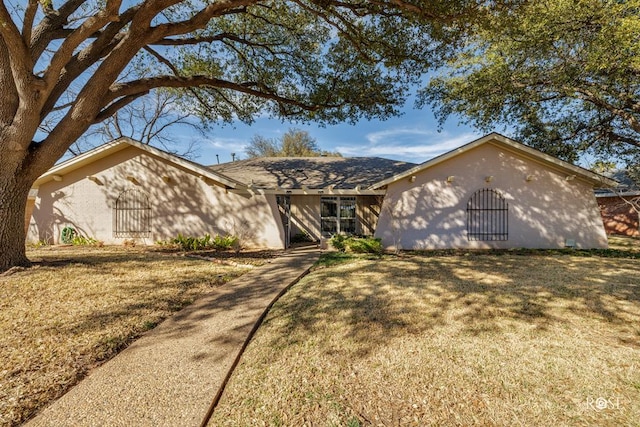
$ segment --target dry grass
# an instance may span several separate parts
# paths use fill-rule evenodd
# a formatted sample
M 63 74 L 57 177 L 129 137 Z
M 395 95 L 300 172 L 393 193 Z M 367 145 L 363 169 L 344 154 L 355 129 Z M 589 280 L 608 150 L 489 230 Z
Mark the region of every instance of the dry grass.
M 93 367 L 111 357 L 142 333 L 152 328 L 160 321 L 209 290 L 240 274 L 243 269 L 185 257 L 146 252 L 141 249 L 75 247 L 77 248 L 47 248 L 28 251 L 30 258 L 37 261 L 35 267 L 0 278 L 0 408 L 0 426 L 14 425 L 26 419 L 44 405 L 61 395 Z M 260 259 L 242 258 L 240 263 L 261 263 Z
M 614 250 L 629 251 L 635 253 L 640 252 L 640 238 L 629 237 L 621 236 L 609 236 L 609 247 Z
M 639 425 L 640 415 L 640 263 L 636 260 L 549 254 L 524 256 L 505 253 L 501 255 L 425 256 L 387 257 L 377 260 L 357 258 L 316 270 L 294 287 L 275 306 L 247 350 L 212 418 L 210 425 L 254 426 L 301 425 L 390 426 L 394 425 L 605 426 Z

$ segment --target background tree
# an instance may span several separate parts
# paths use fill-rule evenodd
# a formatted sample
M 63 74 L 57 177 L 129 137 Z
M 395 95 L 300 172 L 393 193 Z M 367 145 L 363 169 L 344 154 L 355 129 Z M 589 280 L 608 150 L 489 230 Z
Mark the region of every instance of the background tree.
M 206 124 L 184 111 L 180 105 L 181 96 L 173 91 L 155 90 L 149 96 L 140 98 L 128 105 L 117 111 L 103 122 L 90 128 L 85 134 L 68 149 L 72 154 L 76 155 L 95 147 L 97 142 L 108 142 L 123 137 L 127 137 L 149 145 L 153 145 L 166 151 L 187 158 L 195 157 L 198 148 L 195 139 L 188 140 L 186 146 L 182 140 L 179 150 L 171 131 L 178 127 L 187 128 L 202 135 L 206 135 Z
M 327 151 L 320 149 L 315 138 L 312 138 L 308 132 L 298 129 L 290 129 L 279 139 L 269 139 L 259 135 L 254 136 L 245 150 L 245 152 L 250 158 L 263 157 L 307 157 L 328 156 L 339 157 L 341 153 Z
M 0 87 L 4 88 L 0 106 L 0 221 L 0 270 L 29 263 L 25 253 L 24 212 L 29 189 L 38 176 L 46 172 L 91 125 L 99 123 L 156 88 L 189 89 L 182 107 L 188 112 L 212 121 L 250 121 L 258 113 L 285 118 L 332 123 L 393 115 L 406 98 L 408 89 L 428 68 L 429 62 L 446 50 L 460 18 L 477 15 L 479 0 L 383 0 L 374 2 L 318 0 L 266 1 L 254 0 L 185 1 L 173 0 L 26 0 L 17 4 L 0 1 Z
M 464 43 L 438 78 L 432 80 L 422 94 L 422 102 L 433 106 L 441 120 L 454 113 L 461 114 L 467 122 L 484 129 L 506 126 L 519 139 L 537 148 L 570 161 L 576 161 L 580 155 L 586 152 L 598 158 L 632 159 L 640 145 L 640 0 L 539 0 L 513 3 L 518 6 L 507 8 L 497 8 L 471 27 Z

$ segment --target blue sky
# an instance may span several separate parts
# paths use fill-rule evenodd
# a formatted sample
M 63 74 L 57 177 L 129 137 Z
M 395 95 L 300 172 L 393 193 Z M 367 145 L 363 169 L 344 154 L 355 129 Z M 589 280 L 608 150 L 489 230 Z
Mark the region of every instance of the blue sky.
M 385 120 L 361 121 L 354 125 L 345 124 L 323 127 L 314 124 L 306 125 L 294 124 L 274 119 L 260 118 L 250 125 L 240 123 L 222 126 L 215 126 L 205 137 L 188 133 L 184 134 L 173 132 L 177 144 L 191 138 L 198 139 L 197 162 L 207 165 L 216 163 L 217 153 L 221 163 L 231 161 L 231 153 L 236 153 L 236 159 L 246 158 L 244 148 L 254 135 L 259 135 L 269 138 L 278 138 L 289 129 L 293 127 L 305 130 L 316 140 L 321 149 L 340 152 L 344 156 L 351 157 L 374 156 L 419 163 L 456 148 L 482 136 L 482 132 L 467 126 L 458 124 L 457 120 L 451 119 L 438 132 L 438 125 L 432 112 L 428 109 L 417 110 L 409 103 L 403 110 L 403 115 Z

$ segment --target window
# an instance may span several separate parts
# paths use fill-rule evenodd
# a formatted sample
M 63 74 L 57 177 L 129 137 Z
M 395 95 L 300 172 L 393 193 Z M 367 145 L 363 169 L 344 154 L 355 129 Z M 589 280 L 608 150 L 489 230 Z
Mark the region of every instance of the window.
M 327 237 L 336 234 L 355 234 L 356 230 L 356 197 L 321 197 L 321 231 L 323 236 Z
M 338 224 L 337 220 L 338 214 L 338 197 L 322 197 L 321 200 L 321 232 L 323 236 L 327 236 L 332 235 L 338 233 Z
M 508 205 L 502 195 L 496 190 L 486 188 L 477 191 L 472 195 L 467 204 L 467 233 L 469 241 L 504 241 L 508 240 Z
M 339 232 L 347 234 L 356 234 L 356 201 L 355 197 L 341 197 L 340 200 L 340 228 Z
M 114 215 L 114 231 L 115 237 L 131 237 L 135 238 L 146 237 L 150 237 L 151 230 L 150 229 L 151 209 L 147 195 L 142 191 L 135 189 L 131 189 L 122 192 L 116 201 Z

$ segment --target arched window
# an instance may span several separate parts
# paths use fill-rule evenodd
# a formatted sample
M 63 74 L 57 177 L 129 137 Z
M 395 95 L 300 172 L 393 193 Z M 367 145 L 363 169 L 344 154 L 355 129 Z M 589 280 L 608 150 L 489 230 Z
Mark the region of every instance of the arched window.
M 508 204 L 500 193 L 493 189 L 485 188 L 475 192 L 468 201 L 467 206 L 467 231 L 468 239 L 474 241 L 504 241 L 508 240 Z
M 114 231 L 115 237 L 130 237 L 135 238 L 146 237 L 150 237 L 151 229 L 150 225 L 151 215 L 151 208 L 148 197 L 145 193 L 137 189 L 130 189 L 122 192 L 116 201 L 114 215 Z

